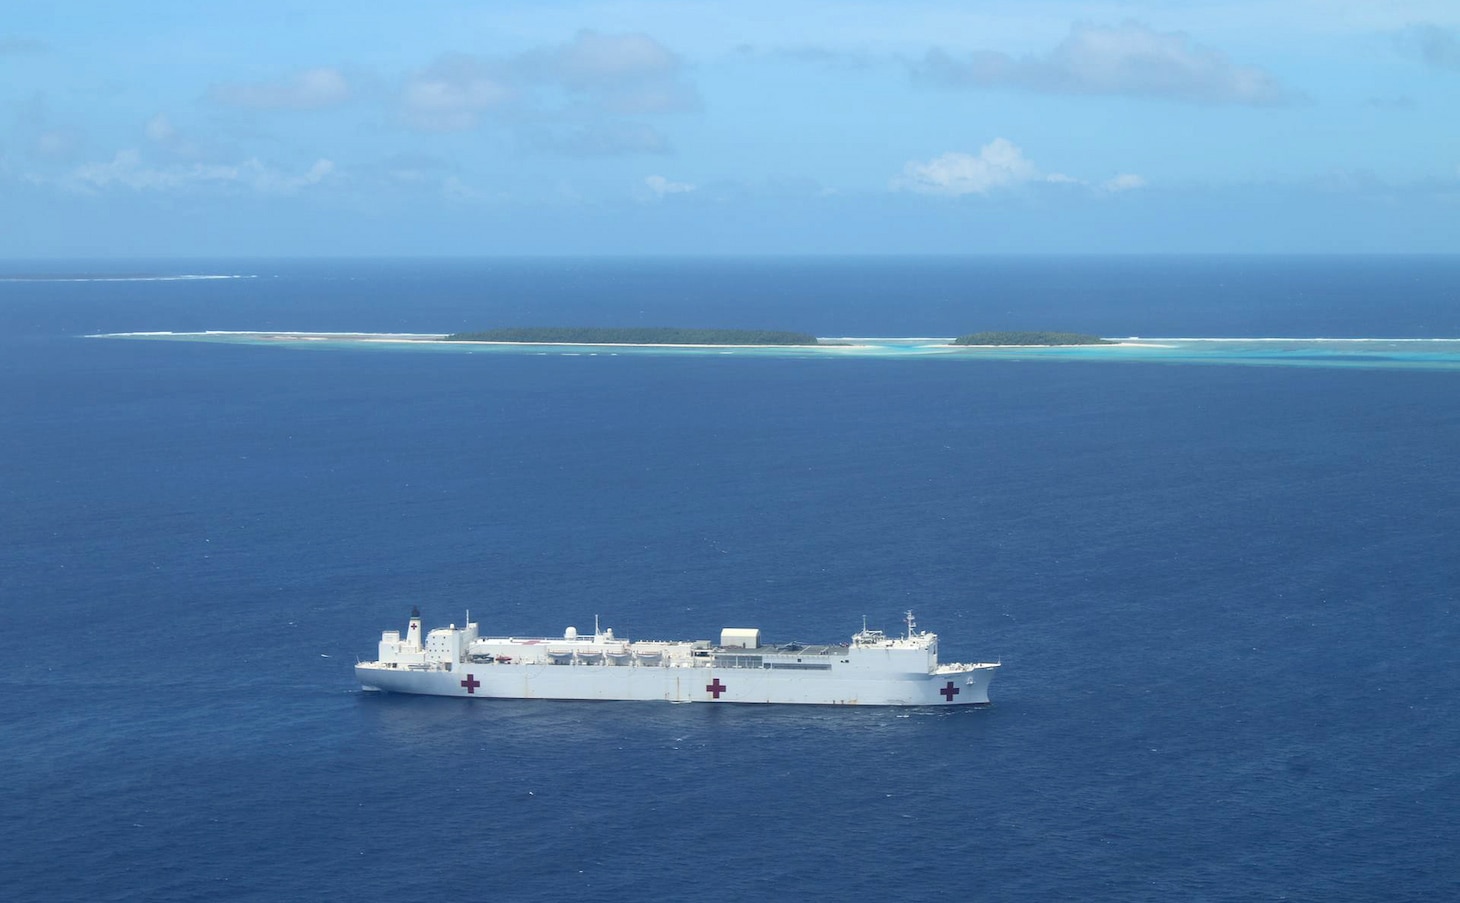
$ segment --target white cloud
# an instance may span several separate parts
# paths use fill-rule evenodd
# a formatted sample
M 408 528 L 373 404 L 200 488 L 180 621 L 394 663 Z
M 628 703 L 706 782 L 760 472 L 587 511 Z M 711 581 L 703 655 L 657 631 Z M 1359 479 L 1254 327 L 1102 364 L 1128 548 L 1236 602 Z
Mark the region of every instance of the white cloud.
M 49 163 L 65 162 L 79 158 L 87 137 L 80 128 L 70 124 L 57 122 L 51 113 L 47 94 L 43 91 L 36 91 L 29 97 L 13 105 L 15 127 L 14 136 L 17 141 L 16 147 L 23 147 L 28 157 Z
M 655 198 L 662 198 L 668 195 L 687 193 L 695 191 L 697 186 L 690 183 L 672 181 L 660 175 L 650 175 L 644 179 L 644 184 Z
M 977 155 L 960 152 L 948 152 L 925 162 L 911 161 L 906 164 L 901 175 L 892 181 L 892 188 L 927 194 L 954 196 L 973 194 L 986 195 L 991 191 L 1034 181 L 1074 181 L 1063 175 L 1044 176 L 1016 145 L 1003 138 L 997 138 L 984 146 Z
M 1098 188 L 1105 193 L 1119 193 L 1143 188 L 1147 186 L 1147 180 L 1136 174 L 1125 173 L 1117 175 L 1101 183 Z
M 948 152 L 927 161 L 909 161 L 904 167 L 902 173 L 891 181 L 890 188 L 923 194 L 953 197 L 972 195 L 985 196 L 995 192 L 1026 185 L 1041 184 L 1084 188 L 1097 194 L 1113 194 L 1145 187 L 1147 183 L 1143 177 L 1130 173 L 1120 174 L 1094 185 L 1062 173 L 1046 173 L 1024 155 L 1020 148 L 1004 138 L 997 138 L 982 147 L 977 155 L 960 152 Z
M 313 163 L 308 171 L 301 176 L 281 176 L 275 184 L 284 190 L 289 191 L 307 186 L 319 184 L 334 174 L 335 168 L 333 161 L 323 158 L 319 158 Z M 256 181 L 255 185 L 262 184 Z
M 684 111 L 698 107 L 698 95 L 683 77 L 681 63 L 677 56 L 659 42 L 642 33 L 607 35 L 591 31 L 580 31 L 568 45 L 527 54 L 516 62 L 516 68 L 525 76 L 563 89 L 589 99 L 595 108 L 615 114 L 635 115 Z
M 663 45 L 647 35 L 641 33 L 610 35 L 584 29 L 570 43 L 542 53 L 541 60 L 547 63 L 554 77 L 573 87 L 592 88 L 601 84 L 674 74 L 680 65 L 676 56 Z
M 939 50 L 930 51 L 915 72 L 925 79 L 948 87 L 1011 88 L 1045 93 L 1147 96 L 1196 103 L 1266 105 L 1285 103 L 1293 99 L 1271 74 L 1259 68 L 1234 64 L 1220 51 L 1198 44 L 1182 32 L 1159 32 L 1133 21 L 1113 28 L 1078 22 L 1063 42 L 1044 55 L 1013 56 L 998 51 L 978 50 L 959 60 Z
M 457 176 L 451 175 L 442 180 L 440 187 L 441 196 L 449 201 L 458 202 L 478 202 L 486 199 L 486 195 L 470 186 Z
M 620 118 L 697 110 L 700 100 L 677 55 L 644 33 L 610 35 L 584 30 L 566 44 L 540 48 L 512 57 L 446 56 L 409 78 L 400 96 L 403 119 L 410 127 L 430 131 L 459 131 L 477 128 L 490 113 L 514 123 L 528 123 L 538 134 L 528 138 L 537 146 L 577 154 L 664 153 L 668 142 L 649 126 Z
M 398 153 L 392 155 L 383 162 L 383 178 L 393 182 L 410 185 L 436 182 L 454 171 L 455 167 L 445 159 L 426 154 Z
M 178 138 L 178 133 L 167 116 L 162 113 L 158 113 L 149 120 L 145 127 L 145 134 L 150 141 L 158 144 L 167 145 L 175 142 Z
M 348 80 L 338 69 L 322 67 L 303 70 L 281 81 L 257 83 L 239 83 L 214 85 L 208 92 L 209 97 L 216 102 L 226 105 L 254 109 L 277 110 L 316 110 L 340 105 L 349 100 L 352 94 Z
M 414 75 L 408 81 L 401 97 L 406 122 L 414 128 L 429 131 L 462 131 L 477 127 L 484 113 L 500 108 L 514 97 L 515 93 L 498 66 L 466 56 L 455 55 L 440 59 L 428 69 Z
M 82 136 L 77 130 L 68 128 L 48 128 L 37 133 L 31 143 L 30 152 L 32 156 L 39 159 L 55 161 L 74 159 L 82 142 Z
M 126 149 L 118 152 L 110 162 L 80 165 L 60 182 L 68 188 L 88 194 L 117 187 L 136 191 L 173 192 L 206 187 L 241 188 L 268 194 L 292 194 L 304 188 L 324 182 L 335 171 L 333 161 L 320 158 L 303 174 L 290 174 L 268 166 L 254 157 L 237 164 L 195 164 L 155 167 L 146 165 L 136 149 Z
M 151 150 L 164 152 L 175 158 L 199 160 L 207 155 L 206 151 L 177 128 L 167 114 L 160 112 L 153 115 L 143 126 L 143 134 L 147 139 Z

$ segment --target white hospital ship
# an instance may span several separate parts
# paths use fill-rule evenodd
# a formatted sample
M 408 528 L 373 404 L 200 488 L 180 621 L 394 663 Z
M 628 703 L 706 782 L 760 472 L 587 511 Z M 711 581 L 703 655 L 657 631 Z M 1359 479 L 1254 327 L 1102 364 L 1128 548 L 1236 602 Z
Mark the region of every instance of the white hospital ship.
M 475 622 L 423 632 L 419 610 L 413 610 L 404 638 L 396 629 L 383 632 L 376 661 L 358 663 L 355 672 L 364 690 L 478 698 L 581 700 L 660 700 L 674 702 L 767 703 L 831 705 L 928 706 L 988 704 L 988 687 L 998 663 L 938 663 L 937 634 L 917 630 L 911 611 L 906 613 L 906 635 L 891 637 L 865 626 L 844 645 L 762 645 L 758 629 L 725 628 L 719 641 L 631 641 L 595 627 L 593 635 L 580 635 L 572 626 L 555 638 L 481 637 Z

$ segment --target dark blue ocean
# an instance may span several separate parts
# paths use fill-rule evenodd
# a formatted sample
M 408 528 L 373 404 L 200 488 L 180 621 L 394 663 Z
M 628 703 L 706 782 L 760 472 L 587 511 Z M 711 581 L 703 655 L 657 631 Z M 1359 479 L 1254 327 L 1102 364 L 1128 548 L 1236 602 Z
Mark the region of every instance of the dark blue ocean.
M 1460 465 L 1460 373 L 1068 362 L 474 354 L 371 348 L 300 348 L 81 338 L 95 332 L 204 329 L 440 332 L 503 325 L 675 325 L 803 330 L 821 335 L 952 335 L 984 329 L 1058 329 L 1111 335 L 1460 337 L 1460 260 L 1452 258 L 1016 258 L 1012 259 L 16 262 L 0 265 L 0 718 L 0 900 L 410 900 L 1447 900 L 1460 895 Z M 490 633 L 539 634 L 601 622 L 632 638 L 711 638 L 724 626 L 758 626 L 771 641 L 844 641 L 863 621 L 895 631 L 905 608 L 941 637 L 945 660 L 1003 660 L 988 709 L 858 710 L 399 698 L 360 693 L 351 669 L 418 604 L 431 625 L 473 617 Z M 77 281 L 59 276 L 247 274 L 209 281 Z

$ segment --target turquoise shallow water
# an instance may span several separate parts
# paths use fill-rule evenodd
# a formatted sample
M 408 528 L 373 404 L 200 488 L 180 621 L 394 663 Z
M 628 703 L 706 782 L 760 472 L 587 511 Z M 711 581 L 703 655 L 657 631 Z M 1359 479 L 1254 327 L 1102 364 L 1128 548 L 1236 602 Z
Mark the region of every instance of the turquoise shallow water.
M 843 337 L 823 339 L 818 347 L 725 347 L 574 345 L 433 342 L 387 334 L 364 337 L 358 334 L 203 332 L 199 333 L 139 333 L 108 336 L 118 338 L 282 346 L 292 348 L 326 349 L 346 347 L 387 351 L 470 354 L 736 356 L 754 358 L 916 358 L 967 361 L 1060 361 L 1423 370 L 1460 370 L 1460 339 L 1328 338 L 1146 338 L 1123 340 L 1121 345 L 1038 347 L 984 347 L 952 346 L 946 338 Z

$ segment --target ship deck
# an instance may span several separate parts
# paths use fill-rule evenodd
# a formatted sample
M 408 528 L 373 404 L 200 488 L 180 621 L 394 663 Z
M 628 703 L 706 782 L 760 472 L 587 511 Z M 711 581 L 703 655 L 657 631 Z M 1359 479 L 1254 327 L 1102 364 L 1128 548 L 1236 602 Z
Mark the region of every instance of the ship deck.
M 802 644 L 793 642 L 785 644 L 765 644 L 753 649 L 748 649 L 736 646 L 726 647 L 715 647 L 714 651 L 717 655 L 736 654 L 813 656 L 846 656 L 850 647 L 846 644 Z

